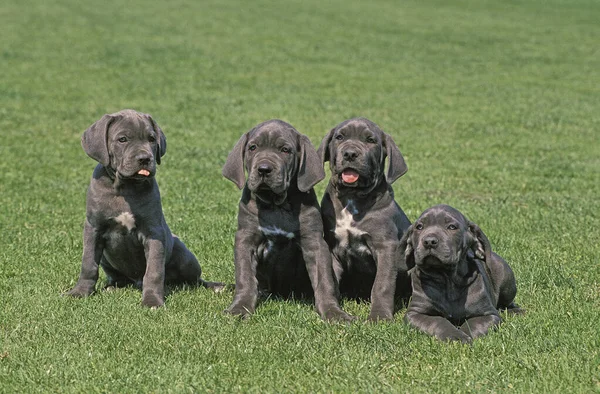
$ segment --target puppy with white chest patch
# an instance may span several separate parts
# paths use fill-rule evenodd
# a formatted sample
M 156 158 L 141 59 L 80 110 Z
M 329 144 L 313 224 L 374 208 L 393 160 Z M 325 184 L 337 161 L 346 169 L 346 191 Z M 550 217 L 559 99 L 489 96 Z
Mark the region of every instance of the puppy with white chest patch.
M 235 237 L 234 259 L 235 263 L 235 293 L 233 301 L 226 313 L 247 317 L 254 313 L 260 291 L 282 296 L 299 295 L 314 295 L 317 312 L 324 320 L 351 321 L 351 317 L 340 308 L 333 277 L 331 258 L 323 237 L 323 226 L 318 203 L 313 186 L 325 177 L 323 167 L 309 139 L 295 130 L 293 126 L 280 120 L 271 120 L 260 124 L 242 136 L 228 156 L 222 172 L 224 177 L 234 182 L 243 192 L 239 203 L 238 228 Z
M 514 274 L 509 265 L 499 256 L 492 252 L 490 242 L 479 226 L 465 218 L 458 210 L 447 205 L 438 205 L 426 210 L 407 231 L 401 242 L 400 252 L 407 265 L 412 268 L 411 273 L 413 292 L 404 320 L 414 327 L 441 340 L 468 343 L 476 338 L 487 334 L 489 330 L 499 325 L 501 321 L 498 310 L 505 309 L 511 313 L 519 314 L 525 312 L 514 303 L 517 288 Z
M 155 178 L 156 168 L 166 151 L 166 137 L 151 116 L 131 110 L 124 110 L 117 113 L 105 115 L 86 130 L 82 137 L 82 146 L 89 156 L 99 162 L 94 171 L 87 195 L 87 211 L 84 229 L 84 248 L 80 275 L 75 287 L 64 294 L 76 297 L 88 296 L 94 293 L 100 266 L 106 272 L 108 288 L 134 285 L 142 288 L 142 305 L 150 307 L 158 307 L 164 304 L 164 284 L 200 284 L 219 291 L 223 284 L 206 282 L 201 279 L 201 268 L 196 258 L 176 236 L 172 235 L 163 214 L 158 186 Z
M 410 294 L 410 284 L 406 267 L 398 256 L 398 248 L 404 232 L 410 225 L 409 220 L 395 201 L 391 184 L 408 170 L 400 151 L 390 136 L 382 131 L 376 124 L 365 118 L 355 118 L 343 122 L 332 129 L 324 138 L 318 151 L 323 163 L 330 161 L 331 177 L 321 203 L 325 237 L 333 256 L 334 270 L 342 295 L 359 299 L 370 299 L 372 304 L 369 320 L 388 320 L 393 318 L 395 298 L 407 298 Z M 385 168 L 386 157 L 388 161 L 388 170 L 386 175 Z

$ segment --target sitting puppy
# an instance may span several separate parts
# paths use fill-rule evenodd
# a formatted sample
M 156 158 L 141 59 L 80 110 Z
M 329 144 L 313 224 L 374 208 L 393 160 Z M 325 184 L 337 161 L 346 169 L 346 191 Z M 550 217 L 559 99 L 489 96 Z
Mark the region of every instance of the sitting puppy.
M 376 124 L 365 118 L 355 118 L 343 122 L 332 129 L 323 140 L 318 151 L 323 163 L 330 161 L 331 177 L 321 203 L 325 237 L 333 256 L 334 270 L 342 295 L 360 299 L 371 299 L 372 304 L 369 321 L 393 319 L 395 296 L 406 298 L 410 295 L 410 284 L 407 271 L 397 253 L 401 237 L 411 223 L 395 201 L 391 184 L 408 170 L 400 151 L 390 136 L 383 132 Z M 387 176 L 384 167 L 386 156 L 388 160 Z
M 313 186 L 324 178 L 324 172 L 319 159 L 309 139 L 281 120 L 271 120 L 260 124 L 242 136 L 228 156 L 222 172 L 224 177 L 234 182 L 243 192 L 239 205 L 238 226 L 235 238 L 235 295 L 232 303 L 226 312 L 246 317 L 253 313 L 256 307 L 259 290 L 283 296 L 310 294 L 314 292 L 315 302 L 317 311 L 323 319 L 348 321 L 353 319 L 340 308 L 334 282 L 330 255 L 323 238 L 323 227 L 318 204 Z M 246 181 L 244 168 L 249 173 Z
M 524 312 L 513 302 L 517 290 L 513 271 L 503 259 L 491 251 L 490 243 L 481 229 L 475 224 L 466 219 L 458 210 L 446 205 L 437 205 L 425 211 L 409 229 L 403 237 L 400 250 L 408 266 L 414 268 L 411 272 L 413 294 L 405 316 L 405 321 L 415 327 L 442 340 L 454 340 L 468 343 L 473 339 L 484 335 L 502 322 L 497 309 L 506 309 L 510 312 L 517 313 Z
M 98 266 L 102 267 L 107 276 L 107 287 L 119 287 L 132 284 L 142 288 L 142 305 L 150 307 L 158 307 L 164 304 L 165 282 L 175 284 L 199 284 L 219 290 L 223 284 L 204 282 L 201 278 L 201 268 L 196 258 L 176 236 L 172 235 L 163 215 L 159 191 L 155 178 L 156 166 L 166 151 L 166 140 L 162 131 L 149 115 L 130 110 L 124 110 L 118 113 L 105 115 L 86 130 L 82 138 L 83 149 L 92 158 L 99 162 L 94 171 L 87 195 L 87 217 L 84 227 L 84 249 L 80 276 L 74 288 L 66 293 L 70 296 L 83 297 L 93 294 L 98 277 Z

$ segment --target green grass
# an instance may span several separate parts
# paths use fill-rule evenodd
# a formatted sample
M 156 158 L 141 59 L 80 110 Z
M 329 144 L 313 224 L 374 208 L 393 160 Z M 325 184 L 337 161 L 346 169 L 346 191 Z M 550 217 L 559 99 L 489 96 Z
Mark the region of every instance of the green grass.
M 4 0 L 0 9 L 0 392 L 488 392 L 600 392 L 600 143 L 600 4 L 595 1 L 390 0 L 360 1 L 142 1 Z M 484 229 L 496 250 L 511 263 L 519 283 L 518 303 L 529 311 L 524 317 L 507 317 L 501 329 L 469 346 L 440 343 L 403 325 L 401 310 L 393 323 L 366 324 L 369 305 L 345 301 L 344 307 L 361 319 L 352 325 L 323 324 L 309 304 L 269 299 L 247 323 L 222 314 L 233 294 L 214 295 L 202 289 L 179 289 L 167 297 L 166 308 L 153 312 L 140 306 L 141 292 L 127 289 L 79 300 L 60 298 L 59 294 L 74 285 L 80 266 L 86 188 L 95 163 L 85 155 L 79 144 L 81 132 L 102 115 L 131 107 L 152 114 L 168 136 L 168 150 L 158 174 L 167 222 L 199 258 L 207 279 L 233 282 L 233 240 L 239 191 L 219 174 L 228 152 L 241 134 L 259 122 L 274 117 L 289 121 L 317 145 L 330 127 L 352 116 L 367 116 L 392 135 L 403 152 L 410 171 L 394 185 L 397 200 L 412 221 L 426 208 L 437 203 L 453 204 Z M 316 187 L 321 196 L 324 181 Z

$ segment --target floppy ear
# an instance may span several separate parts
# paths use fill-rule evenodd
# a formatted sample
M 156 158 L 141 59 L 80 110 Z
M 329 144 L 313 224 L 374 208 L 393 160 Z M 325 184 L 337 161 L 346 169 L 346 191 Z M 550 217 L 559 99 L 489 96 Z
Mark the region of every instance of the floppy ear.
M 81 141 L 82 146 L 87 155 L 106 167 L 110 166 L 110 157 L 108 149 L 108 131 L 110 126 L 117 116 L 106 114 L 93 124 L 83 133 Z
M 244 153 L 248 138 L 248 133 L 245 133 L 238 141 L 228 156 L 222 170 L 222 175 L 236 184 L 239 189 L 243 189 L 245 182 L 244 159 Z
M 300 149 L 300 161 L 298 170 L 297 181 L 298 189 L 302 192 L 306 192 L 308 191 L 325 177 L 325 172 L 323 168 L 323 164 L 308 137 L 304 135 L 299 135 Z
M 485 260 L 487 264 L 491 263 L 491 255 L 492 251 L 490 242 L 484 232 L 480 229 L 478 225 L 474 223 L 469 221 L 468 224 L 469 233 L 472 235 L 472 239 L 471 248 L 474 254 L 478 259 Z
M 413 268 L 415 264 L 414 250 L 411 237 L 413 230 L 412 224 L 406 231 L 400 241 L 399 252 L 401 257 L 401 261 L 404 262 L 407 271 Z
M 392 184 L 394 182 L 400 177 L 406 173 L 408 169 L 403 157 L 399 149 L 393 140 L 391 136 L 384 132 L 385 137 L 384 142 L 388 159 L 388 167 L 387 180 L 388 184 Z
M 329 149 L 329 145 L 333 137 L 334 131 L 335 133 L 336 128 L 334 126 L 334 128 L 330 130 L 328 134 L 324 137 L 317 151 L 317 154 L 320 159 L 322 164 L 330 160 Z
M 157 164 L 161 165 L 161 158 L 166 152 L 167 145 L 166 142 L 166 138 L 162 130 L 153 119 L 149 114 L 143 114 L 151 123 L 155 132 L 157 133 L 157 146 L 155 154 L 155 159 Z

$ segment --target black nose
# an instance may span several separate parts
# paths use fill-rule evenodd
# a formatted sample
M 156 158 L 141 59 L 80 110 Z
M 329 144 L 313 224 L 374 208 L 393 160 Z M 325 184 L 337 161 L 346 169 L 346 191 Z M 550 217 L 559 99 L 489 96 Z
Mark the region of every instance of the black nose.
M 262 175 L 266 175 L 272 172 L 273 168 L 270 164 L 262 163 L 260 163 L 257 169 L 260 174 Z
M 353 161 L 358 156 L 358 152 L 356 150 L 352 149 L 348 149 L 343 152 L 343 158 L 348 161 Z
M 152 159 L 152 156 L 147 154 L 141 154 L 135 157 L 137 159 L 139 164 L 143 166 L 146 166 L 150 164 Z
M 429 249 L 433 249 L 437 247 L 439 241 L 438 241 L 437 237 L 433 236 L 428 236 L 423 239 L 423 243 L 424 247 Z

